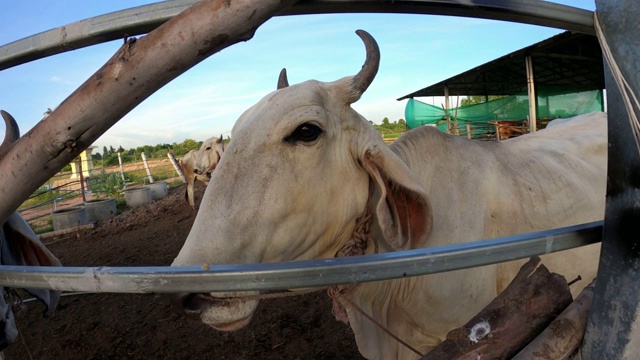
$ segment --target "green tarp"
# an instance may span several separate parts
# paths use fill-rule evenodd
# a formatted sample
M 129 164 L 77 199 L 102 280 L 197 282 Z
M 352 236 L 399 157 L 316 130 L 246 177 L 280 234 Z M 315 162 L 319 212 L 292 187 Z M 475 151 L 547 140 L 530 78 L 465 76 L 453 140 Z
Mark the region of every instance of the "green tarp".
M 508 121 L 521 122 L 526 119 L 529 113 L 527 94 L 508 96 L 487 102 L 461 107 L 446 110 L 452 122 L 455 116 L 461 126 L 466 123 L 478 123 L 494 121 Z M 595 111 L 604 111 L 602 90 L 595 90 L 573 93 L 552 95 L 553 91 L 548 91 L 544 94 L 540 94 L 537 98 L 537 113 L 538 119 L 546 119 L 565 118 Z M 424 125 L 436 124 L 441 130 L 446 131 L 446 120 L 443 108 L 427 104 L 412 98 L 408 100 L 405 110 L 405 119 L 408 126 L 414 128 Z

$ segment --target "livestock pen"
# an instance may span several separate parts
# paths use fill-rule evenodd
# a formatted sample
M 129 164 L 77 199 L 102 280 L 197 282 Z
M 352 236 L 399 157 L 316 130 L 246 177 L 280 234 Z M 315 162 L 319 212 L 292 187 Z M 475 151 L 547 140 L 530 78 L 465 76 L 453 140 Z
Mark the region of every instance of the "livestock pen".
M 72 171 L 60 172 L 50 179 L 35 192 L 19 207 L 18 211 L 38 234 L 51 229 L 51 216 L 54 211 L 83 204 L 84 202 L 107 198 L 115 198 L 125 206 L 124 191 L 129 188 L 160 181 L 165 182 L 171 187 L 185 182 L 178 161 L 170 152 L 166 158 L 147 158 L 143 152 L 136 161 L 105 167 L 101 164 L 94 168 L 94 161 L 86 158 L 78 159 L 72 163 Z
M 598 20 L 594 23 L 593 13 L 539 1 L 478 1 L 470 4 L 453 1 L 361 1 L 302 1 L 281 11 L 277 15 L 331 12 L 403 12 L 478 17 L 538 24 L 594 34 L 601 24 L 604 32 L 597 31 L 607 60 L 607 99 L 610 119 L 618 119 L 609 123 L 610 150 L 608 173 L 609 177 L 607 207 L 604 222 L 502 239 L 483 240 L 463 246 L 405 251 L 393 254 L 289 263 L 173 268 L 160 267 L 128 268 L 91 267 L 87 268 L 31 268 L 3 266 L 0 272 L 0 284 L 9 287 L 47 288 L 68 291 L 154 293 L 254 290 L 276 290 L 372 281 L 446 271 L 526 257 L 604 240 L 595 300 L 582 349 L 583 357 L 592 359 L 611 358 L 625 358 L 630 344 L 639 336 L 636 324 L 639 294 L 636 290 L 640 263 L 637 259 L 637 240 L 633 231 L 637 216 L 634 171 L 639 166 L 637 114 L 640 110 L 636 95 L 640 86 L 640 80 L 634 71 L 640 50 L 633 23 L 640 6 L 632 1 L 596 1 Z M 64 41 L 56 37 L 57 31 L 45 33 L 0 48 L 0 67 L 5 68 L 77 47 L 148 31 L 191 5 L 191 0 L 150 5 L 144 8 L 108 15 L 95 22 L 95 32 L 86 31 L 85 24 L 67 25 Z M 9 179 L 3 178 L 4 220 L 29 193 L 42 183 L 42 178 L 53 175 L 45 173 L 24 184 L 25 189 L 8 195 Z M 56 154 L 68 162 L 76 154 Z M 4 171 L 12 164 L 6 162 L 0 165 Z M 64 162 L 55 160 L 54 168 Z

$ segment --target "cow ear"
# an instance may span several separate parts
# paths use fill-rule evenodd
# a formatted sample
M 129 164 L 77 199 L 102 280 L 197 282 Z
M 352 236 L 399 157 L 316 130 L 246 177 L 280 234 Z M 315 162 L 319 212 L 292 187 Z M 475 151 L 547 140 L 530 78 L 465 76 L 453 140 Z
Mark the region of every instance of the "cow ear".
M 375 205 L 375 212 L 382 235 L 393 249 L 399 250 L 423 247 L 431 232 L 432 226 L 432 213 L 428 197 L 413 173 L 396 155 L 383 145 L 367 152 L 364 158 L 364 166 L 370 177 L 379 195 L 378 201 Z
M 17 213 L 13 213 L 9 218 L 2 226 L 2 230 L 1 259 L 3 265 L 28 266 L 61 266 L 60 261 L 42 244 L 37 236 L 22 217 Z M 50 316 L 56 307 L 60 296 L 60 292 L 46 289 L 24 289 L 44 303 L 48 309 L 45 312 L 45 316 Z

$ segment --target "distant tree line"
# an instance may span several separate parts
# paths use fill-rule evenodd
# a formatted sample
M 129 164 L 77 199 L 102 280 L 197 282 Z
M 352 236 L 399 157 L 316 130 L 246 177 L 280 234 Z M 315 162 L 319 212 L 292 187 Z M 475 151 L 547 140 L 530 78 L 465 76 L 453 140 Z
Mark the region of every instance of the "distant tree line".
M 487 97 L 483 96 L 469 96 L 465 98 L 461 99 L 461 106 L 464 106 L 478 104 L 499 99 L 505 97 L 504 95 L 491 95 Z
M 123 163 L 135 162 L 141 160 L 141 155 L 142 151 L 148 159 L 155 158 L 166 158 L 170 148 L 176 157 L 181 157 L 190 150 L 199 148 L 203 141 L 198 141 L 191 139 L 185 139 L 182 143 L 160 144 L 154 146 L 150 145 L 146 145 L 126 150 L 120 145 L 117 149 L 112 146 L 104 146 L 101 152 L 96 152 L 92 153 L 92 160 L 102 162 L 104 166 L 119 165 L 118 156 L 119 152 Z
M 409 130 L 406 123 L 405 119 L 400 119 L 396 121 L 391 122 L 386 116 L 380 125 L 375 124 L 370 121 L 370 122 L 379 133 L 383 136 L 398 135 Z

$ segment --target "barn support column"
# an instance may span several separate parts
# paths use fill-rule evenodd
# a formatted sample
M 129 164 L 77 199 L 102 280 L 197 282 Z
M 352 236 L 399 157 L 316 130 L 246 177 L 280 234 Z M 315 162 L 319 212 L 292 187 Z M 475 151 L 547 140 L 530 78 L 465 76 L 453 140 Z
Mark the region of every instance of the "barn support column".
M 530 133 L 536 132 L 536 121 L 537 117 L 536 110 L 536 98 L 534 76 L 532 58 L 531 56 L 526 56 L 525 59 L 528 92 L 529 114 L 529 129 Z
M 447 122 L 447 133 L 451 133 L 451 122 L 450 118 L 446 112 L 450 109 L 450 98 L 449 89 L 447 85 L 445 84 L 444 88 L 445 104 L 445 115 Z
M 636 0 L 595 0 L 600 25 L 606 41 L 601 43 L 606 59 L 606 43 L 610 49 L 612 57 L 619 68 L 617 73 L 615 63 L 605 62 L 605 78 L 607 91 L 609 148 L 608 159 L 608 180 L 606 213 L 601 255 L 594 298 L 582 347 L 582 359 L 638 359 L 640 352 L 640 237 L 637 232 L 640 221 L 640 149 L 638 140 L 633 134 L 633 128 L 638 126 L 637 120 L 631 120 L 631 115 L 640 116 L 640 108 L 635 104 L 625 107 L 634 101 L 633 96 L 625 97 L 631 94 L 640 94 L 640 39 L 638 31 L 637 20 L 640 15 L 640 3 Z M 623 75 L 629 88 L 620 87 L 621 80 L 615 77 L 616 73 Z

